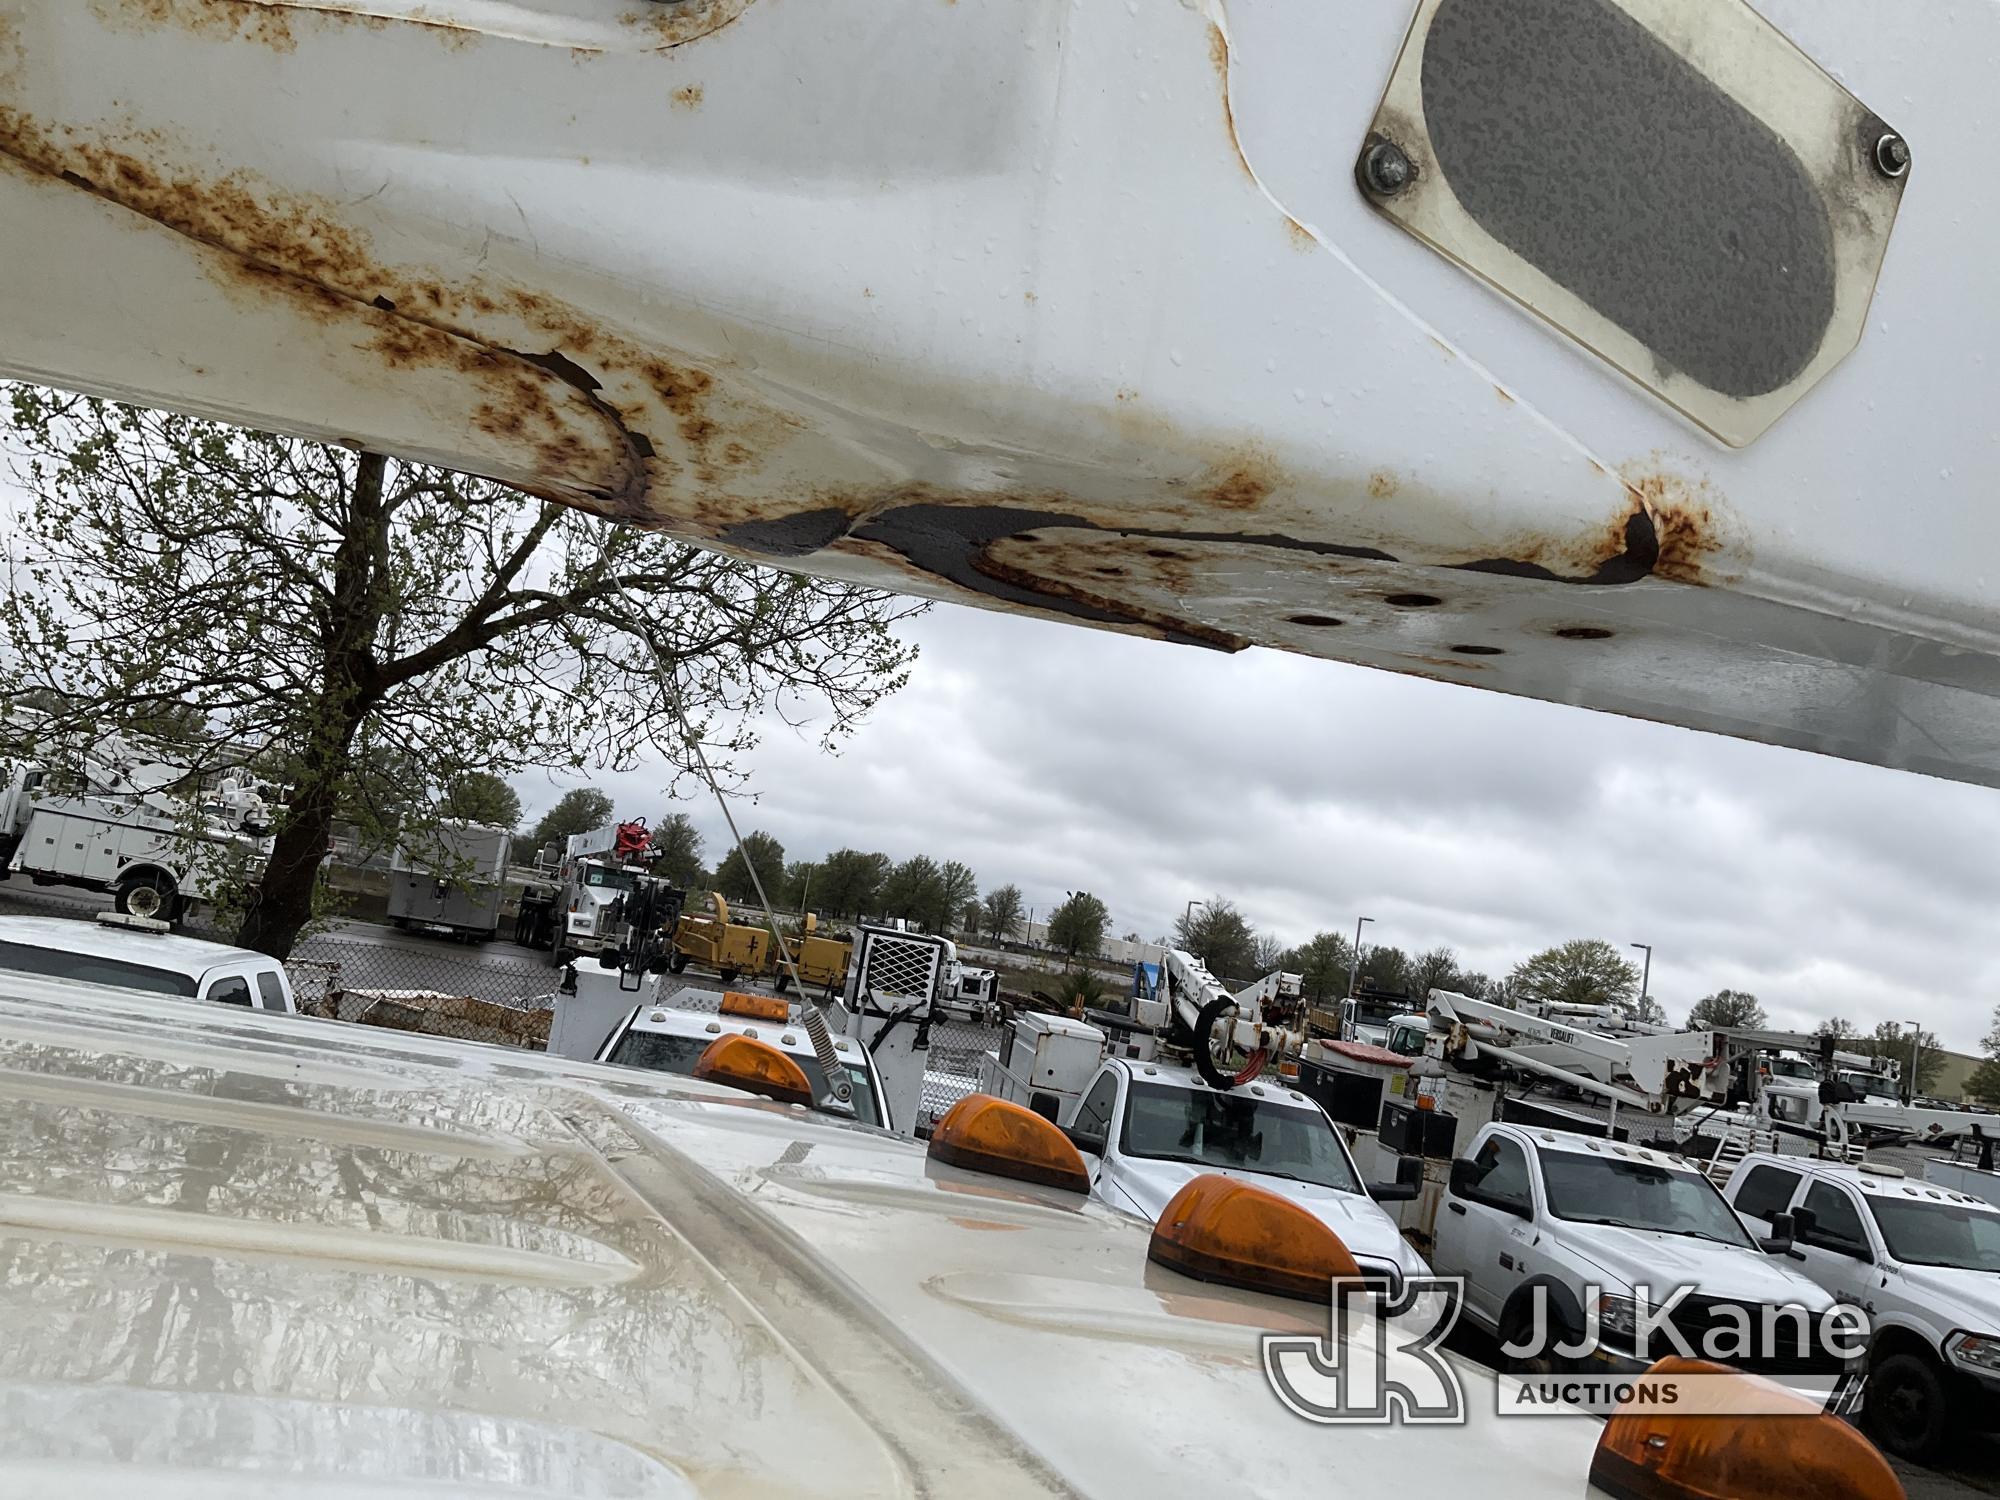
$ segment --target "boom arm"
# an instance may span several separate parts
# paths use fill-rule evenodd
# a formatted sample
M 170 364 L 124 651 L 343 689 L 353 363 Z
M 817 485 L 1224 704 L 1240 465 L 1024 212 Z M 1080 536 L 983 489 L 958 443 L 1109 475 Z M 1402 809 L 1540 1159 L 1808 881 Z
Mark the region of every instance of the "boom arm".
M 1471 4 L 1414 0 L 1137 0 L 1132 4 L 559 0 L 184 0 L 148 6 L 0 0 L 0 372 L 451 465 L 777 566 L 1228 651 L 1261 644 L 1988 783 L 2000 783 L 2000 610 L 1984 575 L 2000 544 L 1991 413 L 2000 406 L 2000 281 L 1973 272 L 2000 232 L 2000 198 L 1977 192 L 2000 105 L 1986 75 L 2000 48 L 2000 9 L 1985 0 L 1703 0 L 1652 33 L 1659 5 Z M 1576 73 L 1574 25 L 1633 21 Z M 1484 26 L 1563 31 L 1565 45 L 1484 46 Z M 1417 91 L 1418 51 L 1455 86 Z

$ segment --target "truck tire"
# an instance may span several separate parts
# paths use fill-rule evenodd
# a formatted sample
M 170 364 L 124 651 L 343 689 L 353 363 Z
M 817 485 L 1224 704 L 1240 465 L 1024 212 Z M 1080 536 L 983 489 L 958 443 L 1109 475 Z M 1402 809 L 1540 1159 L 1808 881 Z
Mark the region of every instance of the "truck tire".
M 731 967 L 725 967 L 719 971 L 722 982 L 726 984 L 733 984 L 738 978 L 741 970 Z
M 171 922 L 177 917 L 179 904 L 177 885 L 171 877 L 159 872 L 149 872 L 126 877 L 114 889 L 114 907 L 120 913 Z
M 1533 1290 L 1536 1285 L 1547 1285 L 1548 1311 L 1552 1346 L 1558 1344 L 1574 1347 L 1580 1336 L 1581 1316 L 1574 1310 L 1574 1298 L 1555 1282 L 1526 1284 L 1511 1298 L 1500 1319 L 1497 1342 L 1502 1346 L 1522 1343 L 1532 1328 L 1534 1309 Z M 1552 1347 L 1541 1354 L 1514 1357 L 1501 1349 L 1498 1355 L 1501 1366 L 1507 1373 L 1529 1377 L 1565 1374 L 1574 1370 L 1582 1361 L 1557 1355 Z
M 1925 1354 L 1904 1350 L 1876 1360 L 1870 1368 L 1862 1421 L 1881 1446 L 1899 1457 L 1920 1462 L 1936 1455 L 1945 1445 L 1951 1423 L 1947 1395 L 1941 1373 L 1935 1362 Z
M 688 964 L 688 957 L 683 953 L 677 951 L 668 959 L 668 968 L 672 973 L 677 974 L 684 972 Z
M 775 982 L 774 988 L 778 994 L 783 995 L 788 993 L 791 985 L 791 975 L 789 971 L 781 971 Z

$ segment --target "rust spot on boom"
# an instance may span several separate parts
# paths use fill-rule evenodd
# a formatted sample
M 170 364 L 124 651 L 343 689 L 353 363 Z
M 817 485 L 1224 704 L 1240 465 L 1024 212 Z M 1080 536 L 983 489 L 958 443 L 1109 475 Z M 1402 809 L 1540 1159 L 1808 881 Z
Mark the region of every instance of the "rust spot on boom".
M 1625 474 L 1627 505 L 1601 526 L 1576 537 L 1524 536 L 1500 556 L 1457 565 L 1464 570 L 1584 585 L 1617 586 L 1654 578 L 1702 587 L 1721 581 L 1720 560 L 1731 552 L 1721 508 L 1705 484 L 1695 485 L 1657 468 L 1634 465 Z
M 725 472 L 752 468 L 797 419 L 720 396 L 708 370 L 637 346 L 554 297 L 524 289 L 433 277 L 378 261 L 367 236 L 344 224 L 329 205 L 272 190 L 241 171 L 211 179 L 173 161 L 157 137 L 138 134 L 110 143 L 63 128 L 46 129 L 17 112 L 0 106 L 0 153 L 224 254 L 203 261 L 205 272 L 233 289 L 287 302 L 297 315 L 331 326 L 360 322 L 353 336 L 389 370 L 437 369 L 474 377 L 480 392 L 473 415 L 479 429 L 532 457 L 531 486 L 584 498 L 619 518 L 665 523 L 663 486 L 685 468 L 709 484 Z M 590 473 L 593 439 L 578 420 L 605 423 L 624 455 L 615 473 Z M 680 452 L 661 452 L 658 427 L 665 425 L 680 439 Z M 559 405 L 550 398 L 564 384 L 577 394 Z M 578 418 L 578 401 L 596 416 Z
M 1275 483 L 1271 465 L 1266 461 L 1252 461 L 1233 469 L 1202 491 L 1201 497 L 1216 506 L 1229 510 L 1246 510 L 1255 508 L 1273 492 Z
M 284 54 L 296 51 L 292 7 L 258 3 L 254 0 L 92 0 L 93 11 L 108 24 L 141 24 L 156 27 L 171 27 L 214 40 L 251 42 Z

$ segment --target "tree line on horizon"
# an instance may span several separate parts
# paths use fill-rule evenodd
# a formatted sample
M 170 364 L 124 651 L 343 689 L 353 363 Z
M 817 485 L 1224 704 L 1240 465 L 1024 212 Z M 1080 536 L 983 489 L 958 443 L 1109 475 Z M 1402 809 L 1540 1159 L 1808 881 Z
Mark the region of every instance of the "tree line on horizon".
M 1620 1006 L 1639 1020 L 1666 1025 L 1673 1020 L 1656 996 L 1641 992 L 1642 971 L 1606 940 L 1577 938 L 1536 952 L 1498 979 L 1467 968 L 1449 946 L 1413 954 L 1391 944 L 1363 945 L 1358 955 L 1347 934 L 1326 930 L 1295 946 L 1256 929 L 1233 901 L 1220 895 L 1192 904 L 1156 942 L 1193 953 L 1223 980 L 1247 983 L 1278 970 L 1299 973 L 1309 1002 L 1335 1005 L 1353 989 L 1406 996 L 1416 1004 L 1434 988 L 1488 1000 Z M 1022 936 L 1029 916 L 1020 887 L 1010 883 L 982 890 L 975 872 L 963 862 L 916 855 L 899 861 L 884 853 L 841 848 L 816 861 L 791 860 L 774 834 L 753 830 L 711 870 L 702 863 L 702 837 L 686 813 L 673 813 L 653 826 L 652 867 L 696 895 L 713 890 L 734 903 L 756 902 L 753 865 L 775 910 L 813 910 L 837 919 L 897 919 L 945 936 L 1002 943 Z M 1080 890 L 1068 893 L 1046 914 L 1046 945 L 1073 961 L 1098 957 L 1113 925 L 1104 901 Z M 566 792 L 530 836 L 539 844 L 603 826 L 611 815 L 611 800 L 592 787 Z M 1843 1051 L 1910 1063 L 1912 1037 L 1900 1023 L 1885 1020 L 1869 1030 L 1832 1016 L 1813 1035 L 1833 1035 Z M 1685 1029 L 1765 1027 L 1767 1014 L 1754 994 L 1726 987 L 1696 1001 L 1681 1023 Z M 1966 1085 L 1968 1096 L 2000 1104 L 2000 1011 L 1997 1007 L 1984 1062 Z M 1924 1029 L 1917 1040 L 1915 1089 L 1929 1091 L 1945 1065 L 1946 1053 L 1936 1034 Z

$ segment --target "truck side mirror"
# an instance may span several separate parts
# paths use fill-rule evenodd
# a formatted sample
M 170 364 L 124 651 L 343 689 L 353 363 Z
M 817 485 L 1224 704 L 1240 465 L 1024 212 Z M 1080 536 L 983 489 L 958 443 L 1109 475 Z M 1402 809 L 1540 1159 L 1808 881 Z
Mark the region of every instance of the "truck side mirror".
M 1413 1201 L 1421 1195 L 1424 1177 L 1424 1163 L 1420 1157 L 1399 1156 L 1397 1160 L 1396 1177 L 1393 1182 L 1369 1184 L 1367 1191 L 1370 1197 L 1377 1202 Z
M 1449 1190 L 1452 1196 L 1471 1199 L 1477 1197 L 1477 1179 L 1474 1163 L 1468 1158 L 1458 1158 L 1452 1162 L 1449 1178 Z
M 1808 1208 L 1800 1207 L 1792 1211 L 1789 1216 L 1792 1222 L 1793 1233 L 1796 1240 L 1809 1243 L 1817 1228 L 1817 1220 L 1815 1212 Z M 1777 1220 L 1774 1215 L 1774 1227 Z
M 1108 1134 L 1083 1130 L 1072 1126 L 1065 1129 L 1064 1133 L 1073 1145 L 1081 1152 L 1101 1157 L 1106 1154 L 1108 1147 Z
M 1786 1256 L 1802 1261 L 1806 1258 L 1794 1248 L 1796 1232 L 1795 1217 L 1790 1213 L 1781 1211 L 1771 1215 L 1772 1235 L 1759 1239 L 1759 1246 L 1765 1253 Z

